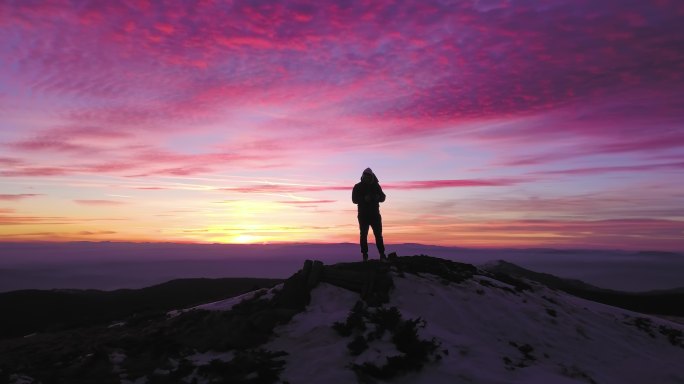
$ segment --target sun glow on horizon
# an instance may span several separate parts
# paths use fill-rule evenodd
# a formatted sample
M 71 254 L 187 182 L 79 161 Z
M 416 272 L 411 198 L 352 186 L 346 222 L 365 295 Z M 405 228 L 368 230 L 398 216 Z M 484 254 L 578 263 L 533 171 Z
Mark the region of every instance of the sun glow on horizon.
M 260 242 L 264 242 L 262 238 L 263 237 L 246 234 L 239 234 L 241 235 L 233 236 L 230 243 L 243 244 L 251 244 Z

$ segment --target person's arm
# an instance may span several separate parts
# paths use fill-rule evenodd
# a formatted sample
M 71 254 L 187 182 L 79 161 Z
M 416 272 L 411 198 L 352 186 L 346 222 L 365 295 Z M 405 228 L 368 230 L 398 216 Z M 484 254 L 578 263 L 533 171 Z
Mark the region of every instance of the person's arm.
M 379 202 L 384 202 L 386 198 L 386 196 L 382 190 L 381 186 L 378 183 L 377 185 L 378 189 L 378 193 L 377 200 Z
M 359 204 L 363 198 L 363 196 L 360 196 L 360 187 L 359 189 L 357 184 L 353 187 L 352 196 L 352 200 L 354 204 Z

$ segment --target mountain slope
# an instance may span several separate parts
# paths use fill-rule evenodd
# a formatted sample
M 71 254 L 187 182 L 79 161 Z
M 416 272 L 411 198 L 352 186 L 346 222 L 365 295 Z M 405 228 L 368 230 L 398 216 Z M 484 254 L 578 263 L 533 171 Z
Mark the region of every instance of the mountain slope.
M 179 279 L 141 289 L 124 289 L 112 291 L 86 290 L 24 290 L 0 293 L 0 304 L 3 314 L 0 318 L 0 339 L 27 335 L 36 332 L 53 331 L 88 326 L 120 320 L 135 314 L 142 315 L 200 303 L 246 292 L 275 284 L 282 280 L 274 279 L 234 278 L 222 279 Z
M 10 340 L 0 345 L 0 375 L 15 381 L 21 375 L 45 382 L 179 383 L 184 382 L 276 383 L 281 382 L 370 383 L 382 381 L 397 383 L 624 383 L 682 383 L 684 379 L 680 366 L 684 358 L 683 327 L 668 321 L 589 301 L 508 275 L 495 276 L 470 265 L 424 256 L 399 257 L 388 263 L 373 262 L 330 265 L 307 261 L 303 268 L 279 286 L 162 316 L 131 322 L 112 328 L 92 328 Z
M 550 274 L 535 272 L 505 261 L 502 260 L 488 264 L 482 267 L 495 275 L 510 276 L 527 279 L 538 282 L 554 289 L 558 289 L 586 299 L 639 312 L 653 314 L 673 316 L 684 316 L 684 288 L 636 293 L 618 291 L 596 287 L 579 280 L 571 279 L 564 279 Z
M 387 305 L 399 307 L 403 317 L 424 319 L 427 325 L 419 332 L 425 339 L 436 338 L 449 353 L 437 363 L 428 363 L 421 372 L 411 372 L 392 381 L 398 383 L 445 383 L 454 382 L 495 383 L 675 383 L 683 381 L 684 376 L 678 367 L 684 357 L 681 336 L 676 346 L 657 330 L 660 325 L 681 331 L 676 325 L 539 287 L 531 291 L 518 292 L 512 286 L 481 276 L 459 284 L 444 284 L 441 279 L 428 275 L 420 276 L 406 274 L 394 279 L 395 288 Z M 271 349 L 289 351 L 282 377 L 289 382 L 305 382 L 312 377 L 329 384 L 355 382 L 359 376 L 348 366 L 371 360 L 382 366 L 388 357 L 385 352 L 392 349 L 388 340 L 371 343 L 369 349 L 358 356 L 350 356 L 347 345 L 352 339 L 339 337 L 329 325 L 344 319 L 358 298 L 348 291 L 323 283 L 313 291 L 311 304 L 288 324 L 276 329 L 278 337 L 267 345 Z

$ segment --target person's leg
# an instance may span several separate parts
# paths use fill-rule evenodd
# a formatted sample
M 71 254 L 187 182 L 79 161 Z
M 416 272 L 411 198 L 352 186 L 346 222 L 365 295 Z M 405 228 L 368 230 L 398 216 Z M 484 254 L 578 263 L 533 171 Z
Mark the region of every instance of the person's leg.
M 361 216 L 358 216 L 359 227 L 360 231 L 360 244 L 363 260 L 366 261 L 368 257 L 368 248 L 367 239 L 369 228 L 369 223 L 367 219 Z
M 384 241 L 382 233 L 382 220 L 380 215 L 378 215 L 371 220 L 370 224 L 373 230 L 374 235 L 377 248 L 381 259 L 385 259 L 385 252 Z

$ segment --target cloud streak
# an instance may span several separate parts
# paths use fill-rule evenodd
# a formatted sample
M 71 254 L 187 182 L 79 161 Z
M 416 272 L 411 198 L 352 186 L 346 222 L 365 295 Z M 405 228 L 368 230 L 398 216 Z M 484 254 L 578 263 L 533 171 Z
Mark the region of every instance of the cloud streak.
M 645 165 L 618 166 L 592 167 L 544 171 L 535 172 L 536 174 L 555 175 L 578 175 L 601 174 L 616 172 L 644 172 L 664 170 L 680 170 L 684 169 L 684 162 L 676 162 L 674 163 L 644 164 Z
M 406 190 L 436 189 L 441 188 L 481 187 L 495 187 L 510 186 L 526 182 L 530 180 L 518 179 L 459 179 L 455 180 L 435 180 L 409 181 L 385 184 L 387 189 Z
M 21 200 L 38 196 L 40 196 L 40 194 L 0 194 L 0 201 L 14 201 Z
M 122 205 L 126 204 L 126 202 L 114 200 L 107 200 L 97 199 L 95 200 L 74 200 L 75 203 L 83 205 L 94 206 L 113 206 Z
M 457 179 L 453 180 L 430 180 L 410 181 L 383 183 L 383 189 L 388 190 L 415 190 L 472 187 L 496 187 L 509 186 L 521 183 L 527 182 L 527 180 L 521 179 Z M 272 184 L 250 185 L 238 187 L 221 188 L 222 191 L 245 193 L 262 193 L 281 194 L 311 192 L 351 191 L 351 185 L 312 185 L 278 184 Z M 296 201 L 291 201 L 290 204 L 296 204 L 301 203 Z

